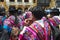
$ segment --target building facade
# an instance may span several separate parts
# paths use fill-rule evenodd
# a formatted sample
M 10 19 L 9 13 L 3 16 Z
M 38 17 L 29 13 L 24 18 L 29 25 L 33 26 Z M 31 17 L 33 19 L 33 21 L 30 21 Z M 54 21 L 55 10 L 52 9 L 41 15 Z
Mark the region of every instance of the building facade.
M 33 7 L 37 5 L 37 3 L 41 1 L 44 2 L 44 0 L 0 0 L 0 6 L 4 6 L 7 11 L 10 6 L 14 6 L 18 9 L 19 8 L 23 10 L 23 11 L 30 8 L 31 7 Z M 56 0 L 50 0 L 50 4 L 49 4 L 48 8 L 51 8 L 56 7 Z
M 48 8 L 52 8 L 56 7 L 56 0 L 37 0 L 37 5 L 40 6 L 44 6 Z
M 6 10 L 8 10 L 8 6 L 6 5 L 6 1 L 4 0 L 0 0 L 0 6 L 4 6 Z
M 19 8 L 23 10 L 23 11 L 29 9 L 27 8 L 33 7 L 37 5 L 37 0 L 4 0 L 0 2 L 1 6 L 2 5 L 8 10 L 9 7 L 12 6 L 16 6 L 14 7 Z

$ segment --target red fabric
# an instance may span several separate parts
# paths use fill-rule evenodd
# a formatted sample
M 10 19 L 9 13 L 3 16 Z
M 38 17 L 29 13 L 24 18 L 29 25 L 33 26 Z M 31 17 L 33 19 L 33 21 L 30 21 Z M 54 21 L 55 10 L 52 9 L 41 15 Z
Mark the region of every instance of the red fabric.
M 20 40 L 27 40 L 23 37 L 24 36 L 20 34 L 19 36 Z
M 51 18 L 49 18 L 49 21 L 54 25 L 52 26 L 57 26 L 56 22 Z

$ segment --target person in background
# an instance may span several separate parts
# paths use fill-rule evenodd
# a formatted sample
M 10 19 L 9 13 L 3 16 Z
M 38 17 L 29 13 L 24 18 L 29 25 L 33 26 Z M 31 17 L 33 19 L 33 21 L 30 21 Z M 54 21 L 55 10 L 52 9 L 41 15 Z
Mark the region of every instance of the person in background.
M 3 29 L 3 23 L 6 18 L 5 13 L 5 8 L 4 7 L 0 7 L 0 25 Z M 0 30 L 1 30 L 1 29 L 0 28 Z
M 49 13 L 48 12 L 47 16 L 49 20 L 53 25 L 54 26 L 56 26 L 60 24 L 59 12 L 59 10 L 55 8 L 53 9 L 51 9 Z
M 48 21 L 50 22 L 53 27 L 55 27 L 59 29 L 59 25 L 60 25 L 60 19 L 59 19 L 59 10 L 55 8 L 50 10 L 48 14 L 47 14 Z M 54 34 L 53 34 L 53 38 L 55 40 L 54 36 L 55 37 Z M 52 32 L 52 33 L 54 33 Z M 57 39 L 57 40 L 59 40 Z M 49 16 L 48 15 L 49 15 Z
M 9 36 L 7 31 L 4 29 L 3 28 L 3 23 L 6 18 L 5 13 L 6 12 L 4 7 L 0 7 L 0 40 L 9 40 Z
M 14 40 L 12 39 L 17 40 L 17 37 L 20 30 L 19 29 L 18 25 L 16 24 L 18 24 L 17 11 L 15 7 L 9 7 L 9 16 L 4 22 L 3 28 L 8 31 L 9 37 L 10 35 L 10 40 Z M 12 34 L 13 34 L 13 35 L 12 36 Z M 15 34 L 16 34 L 16 35 L 15 36 Z
M 60 20 L 59 13 L 60 15 L 59 9 L 55 8 L 53 10 L 54 13 L 50 15 L 54 15 L 53 18 L 56 22 L 58 26 L 59 23 L 60 25 Z
M 0 16 L 2 17 L 1 22 L 2 20 L 2 24 L 6 18 L 6 12 L 4 7 L 0 7 Z
M 10 33 L 13 25 L 14 25 L 15 17 L 14 15 L 16 11 L 15 12 L 15 8 L 9 8 L 9 17 L 4 21 L 3 28 L 7 30 L 8 32 L 9 33 Z
M 29 18 L 25 20 L 29 20 L 28 21 L 29 24 L 32 20 L 32 22 L 29 26 L 25 27 L 24 28 L 20 33 L 19 38 L 18 40 L 50 40 L 50 30 L 51 32 L 50 27 L 48 23 L 48 22 L 42 19 L 45 15 L 45 13 L 39 8 L 41 7 L 34 7 L 32 11 L 31 9 L 32 16 Z M 28 22 L 26 21 L 25 21 L 26 23 Z
M 22 31 L 23 27 L 23 23 L 22 23 L 24 20 L 23 11 L 22 10 L 18 8 L 17 11 L 17 12 L 18 24 L 20 31 Z
M 25 14 L 24 18 L 25 17 L 24 23 L 25 21 L 25 26 L 28 26 L 32 24 L 33 22 L 31 18 L 32 16 L 32 12 L 30 11 L 26 11 Z
M 27 19 L 31 18 L 32 14 L 30 11 L 27 11 L 23 14 L 18 16 L 18 18 L 21 18 L 18 20 L 22 20 L 20 21 L 19 22 L 21 32 L 23 30 L 24 26 L 29 26 L 31 24 L 31 20 L 29 23 Z M 25 21 L 24 22 L 24 20 L 25 20 Z M 27 22 L 26 23 L 26 21 L 27 21 Z M 22 27 L 22 30 L 21 29 Z

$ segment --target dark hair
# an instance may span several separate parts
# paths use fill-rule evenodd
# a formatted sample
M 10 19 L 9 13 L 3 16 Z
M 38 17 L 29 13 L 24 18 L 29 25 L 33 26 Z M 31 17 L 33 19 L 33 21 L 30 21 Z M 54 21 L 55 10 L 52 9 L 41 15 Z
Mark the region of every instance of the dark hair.
M 15 17 L 15 24 L 18 24 L 17 13 L 17 11 L 15 7 L 9 7 L 9 13 L 10 15 L 14 15 Z
M 35 7 L 31 10 L 30 10 L 34 16 L 37 20 L 41 19 L 44 15 L 45 16 L 44 10 L 43 12 L 42 9 L 39 7 Z
M 22 10 L 18 8 L 17 10 L 17 14 L 20 15 L 22 14 Z
M 58 16 L 60 12 L 59 13 L 59 9 L 55 8 L 53 9 L 52 10 L 51 15 L 56 16 L 57 15 Z
M 9 7 L 9 14 L 14 15 L 15 15 L 15 14 L 17 11 L 15 7 Z

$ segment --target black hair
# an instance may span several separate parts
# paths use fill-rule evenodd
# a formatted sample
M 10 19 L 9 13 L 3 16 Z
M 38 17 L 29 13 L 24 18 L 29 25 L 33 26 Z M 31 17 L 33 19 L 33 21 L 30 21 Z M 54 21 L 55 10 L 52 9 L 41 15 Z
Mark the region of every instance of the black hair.
M 55 8 L 51 10 L 53 11 L 50 13 L 50 14 L 54 16 L 58 16 L 60 14 L 59 9 Z
M 44 11 L 41 11 L 43 10 L 39 7 L 35 7 L 31 10 L 30 10 L 34 16 L 38 21 L 40 19 L 44 16 L 46 16 Z
M 14 15 L 15 15 L 17 11 L 15 7 L 9 7 L 9 14 Z
M 59 12 L 51 12 L 50 14 L 54 16 L 59 16 Z
M 18 24 L 17 13 L 17 11 L 15 7 L 9 7 L 9 13 L 10 15 L 14 15 L 15 17 L 15 22 L 13 23 Z
M 19 7 L 17 10 L 17 14 L 20 15 L 23 13 L 21 9 Z

